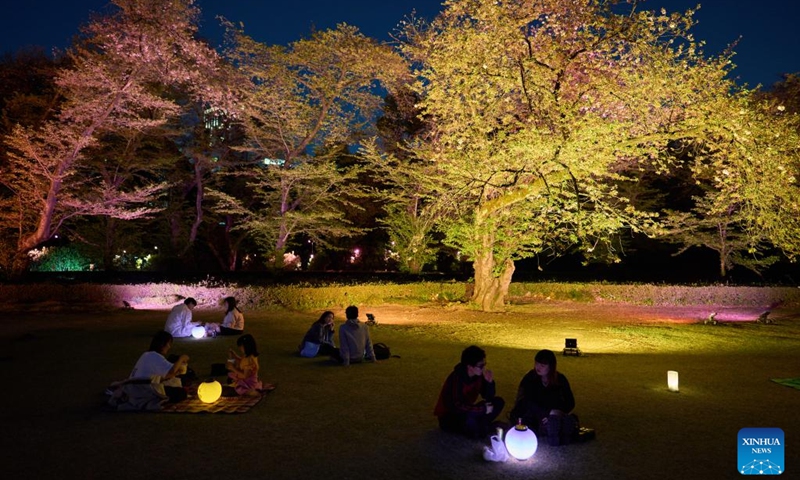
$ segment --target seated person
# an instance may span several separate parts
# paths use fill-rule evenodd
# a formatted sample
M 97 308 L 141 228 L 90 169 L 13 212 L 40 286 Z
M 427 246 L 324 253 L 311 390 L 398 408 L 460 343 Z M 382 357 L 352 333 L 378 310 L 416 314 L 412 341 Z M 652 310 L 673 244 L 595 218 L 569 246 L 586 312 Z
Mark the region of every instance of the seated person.
M 359 312 L 357 306 L 349 306 L 346 310 L 346 322 L 340 327 L 339 334 L 339 349 L 333 353 L 332 358 L 344 366 L 348 366 L 352 363 L 360 363 L 365 359 L 371 362 L 376 362 L 373 346 L 371 341 L 368 327 L 358 319 Z
M 188 365 L 189 358 L 186 354 L 179 356 L 174 364 L 166 359 L 173 342 L 173 338 L 171 334 L 165 331 L 159 331 L 153 337 L 148 351 L 144 352 L 137 361 L 130 375 L 129 379 L 150 379 L 154 376 L 160 376 L 166 394 L 171 402 L 175 402 L 185 399 L 187 395 L 178 376 L 186 372 Z
M 331 311 L 324 311 L 318 320 L 313 323 L 307 332 L 298 348 L 300 352 L 301 356 L 312 357 L 318 355 L 334 355 L 336 351 L 334 340 L 335 327 L 334 329 L 334 313 Z
M 462 434 L 476 438 L 483 438 L 491 431 L 492 423 L 504 408 L 505 402 L 501 397 L 495 396 L 496 388 L 492 371 L 486 369 L 486 355 L 484 350 L 474 345 L 468 347 L 462 352 L 460 363 L 456 365 L 445 381 L 434 410 L 434 415 L 438 417 L 440 428 L 445 431 Z M 479 396 L 484 400 L 478 401 Z
M 259 371 L 258 352 L 255 339 L 252 335 L 247 334 L 238 338 L 236 343 L 239 348 L 241 356 L 230 348 L 228 362 L 225 364 L 229 372 L 228 376 L 232 382 L 232 386 L 238 395 L 257 395 L 263 390 L 269 390 L 275 387 L 269 384 L 263 384 L 259 379 Z
M 575 401 L 567 378 L 557 370 L 557 363 L 556 356 L 551 350 L 540 350 L 536 355 L 534 361 L 534 368 L 524 376 L 519 385 L 515 405 L 510 414 L 510 420 L 515 424 L 519 421 L 528 426 L 542 437 L 546 437 L 551 445 L 562 445 L 570 442 L 573 434 L 578 425 L 576 416 L 570 414 L 575 406 Z
M 221 324 L 213 323 L 206 325 L 207 334 L 214 335 L 242 335 L 244 327 L 244 315 L 238 307 L 236 298 L 231 296 L 222 300 L 226 307 L 226 311 L 225 316 Z
M 192 336 L 192 328 L 203 325 L 201 323 L 192 321 L 192 310 L 196 307 L 197 303 L 194 298 L 189 297 L 181 304 L 174 306 L 168 316 L 164 330 L 172 336 L 178 338 Z

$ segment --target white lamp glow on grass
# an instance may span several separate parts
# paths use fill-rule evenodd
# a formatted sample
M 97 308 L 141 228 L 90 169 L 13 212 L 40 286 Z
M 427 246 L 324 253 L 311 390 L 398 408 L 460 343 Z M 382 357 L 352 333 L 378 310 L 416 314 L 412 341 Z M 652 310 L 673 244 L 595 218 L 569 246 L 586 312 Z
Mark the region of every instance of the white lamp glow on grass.
M 205 327 L 201 326 L 197 326 L 192 328 L 191 332 L 192 336 L 196 339 L 203 338 L 206 336 L 206 331 Z
M 527 426 L 522 424 L 520 419 L 518 424 L 507 432 L 505 436 L 505 445 L 507 450 L 510 455 L 519 460 L 526 460 L 534 455 L 538 446 L 538 441 L 534 432 L 530 430 Z
M 199 399 L 204 403 L 213 403 L 219 399 L 221 395 L 222 391 L 222 387 L 220 383 L 215 380 L 204 382 L 198 386 L 197 394 Z
M 669 391 L 675 392 L 679 392 L 679 376 L 677 371 L 670 370 L 666 373 L 668 373 L 668 387 Z

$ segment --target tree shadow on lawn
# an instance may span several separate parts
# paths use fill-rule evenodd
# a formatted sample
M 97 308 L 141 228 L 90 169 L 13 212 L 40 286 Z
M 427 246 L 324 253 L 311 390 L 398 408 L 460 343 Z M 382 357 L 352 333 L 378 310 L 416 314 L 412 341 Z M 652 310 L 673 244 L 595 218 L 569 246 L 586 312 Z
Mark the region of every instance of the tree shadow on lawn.
M 74 328 L 49 320 L 28 324 L 36 334 L 30 341 L 13 342 L 5 335 L 1 345 L 13 358 L 2 364 L 14 387 L 0 397 L 7 442 L 3 452 L 15 461 L 6 464 L 8 478 L 140 478 L 150 475 L 173 478 L 348 478 L 353 479 L 460 478 L 736 478 L 737 431 L 745 427 L 779 427 L 791 438 L 800 431 L 800 421 L 795 414 L 800 392 L 768 381 L 772 378 L 800 376 L 796 361 L 800 348 L 796 326 L 785 324 L 779 343 L 771 338 L 777 329 L 706 330 L 691 324 L 677 327 L 680 332 L 707 332 L 706 348 L 679 349 L 687 337 L 668 335 L 649 352 L 625 353 L 624 343 L 618 350 L 557 359 L 573 388 L 582 424 L 597 429 L 596 441 L 556 448 L 542 445 L 532 461 L 497 464 L 482 460 L 482 447 L 489 444 L 439 432 L 432 410 L 442 384 L 477 328 L 451 325 L 429 337 L 423 324 L 411 329 L 381 326 L 372 330 L 373 340 L 387 343 L 403 358 L 345 368 L 327 364 L 327 359 L 302 359 L 294 350 L 316 314 L 288 312 L 250 312 L 247 328 L 260 341 L 262 378 L 281 386 L 248 413 L 239 415 L 106 413 L 101 407 L 99 394 L 109 382 L 126 376 L 139 354 L 147 348 L 149 336 L 163 324 L 166 312 L 152 312 L 118 322 L 90 313 Z M 504 335 L 492 335 L 496 343 L 483 344 L 498 387 L 510 410 L 519 380 L 531 368 L 534 351 L 552 343 L 536 345 L 539 338 L 552 339 L 567 323 L 540 332 L 532 320 L 531 349 L 503 347 Z M 223 357 L 236 337 L 203 340 L 177 339 L 172 352 L 189 354 L 198 375 Z M 666 370 L 680 371 L 680 394 L 666 391 Z M 800 467 L 800 450 L 789 446 L 785 469 Z M 487 319 L 502 324 L 507 317 L 490 315 Z M 740 332 L 744 336 L 738 345 L 729 336 Z M 619 335 L 599 324 L 602 335 Z M 636 331 L 648 336 L 647 326 L 638 325 Z M 103 325 L 95 330 L 80 325 Z

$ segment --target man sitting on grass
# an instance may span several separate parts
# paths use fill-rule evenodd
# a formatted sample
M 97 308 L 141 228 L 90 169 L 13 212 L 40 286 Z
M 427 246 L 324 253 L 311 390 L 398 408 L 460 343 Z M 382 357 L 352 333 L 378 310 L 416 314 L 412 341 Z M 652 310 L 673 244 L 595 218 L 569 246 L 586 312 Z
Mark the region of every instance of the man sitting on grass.
M 505 402 L 501 397 L 495 396 L 496 389 L 492 371 L 486 369 L 486 355 L 484 350 L 474 345 L 466 348 L 461 355 L 461 362 L 456 365 L 445 381 L 440 393 L 434 412 L 438 419 L 440 427 L 443 431 L 462 434 L 475 438 L 483 438 L 490 432 L 492 423 L 498 416 L 504 407 Z M 479 396 L 484 399 L 477 402 Z
M 376 362 L 368 327 L 358 319 L 359 311 L 356 306 L 349 306 L 346 310 L 346 322 L 339 328 L 339 350 L 331 356 L 343 366 L 347 366 L 351 363 L 359 363 L 366 359 L 371 362 Z
M 192 310 L 196 307 L 197 303 L 195 298 L 189 297 L 184 302 L 173 307 L 168 316 L 164 330 L 177 338 L 192 336 L 192 329 L 197 326 L 202 326 L 201 322 L 192 322 Z

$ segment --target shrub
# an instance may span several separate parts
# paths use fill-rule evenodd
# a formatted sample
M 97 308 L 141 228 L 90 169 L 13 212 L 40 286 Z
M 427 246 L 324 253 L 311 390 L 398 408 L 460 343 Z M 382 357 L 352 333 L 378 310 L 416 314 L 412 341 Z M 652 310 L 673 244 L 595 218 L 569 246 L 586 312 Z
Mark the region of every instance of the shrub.
M 203 281 L 185 284 L 171 283 L 154 283 L 131 285 L 110 285 L 81 283 L 68 285 L 47 283 L 19 285 L 0 285 L 0 295 L 9 303 L 59 302 L 72 305 L 88 304 L 121 307 L 124 300 L 136 308 L 166 308 L 190 296 L 197 300 L 200 308 L 218 306 L 221 299 L 230 295 L 235 296 L 243 309 L 259 309 L 284 308 L 303 311 L 345 307 L 351 305 L 450 303 L 464 301 L 467 284 L 460 282 L 375 283 L 354 284 L 245 286 L 217 281 L 209 277 Z M 512 283 L 509 292 L 510 301 L 545 301 L 610 302 L 640 305 L 669 306 L 700 305 L 767 306 L 781 301 L 788 306 L 800 306 L 800 289 L 789 287 L 674 286 L 648 284 L 634 285 L 541 282 L 537 283 Z

